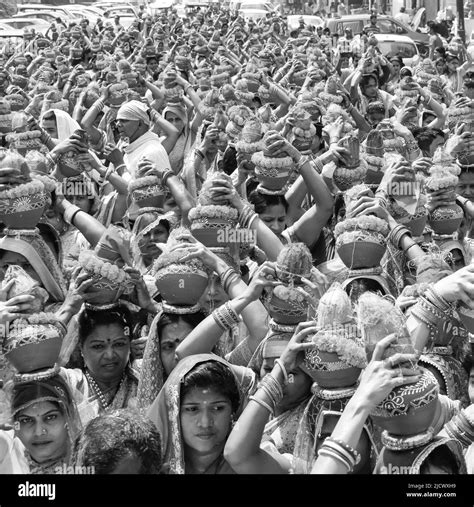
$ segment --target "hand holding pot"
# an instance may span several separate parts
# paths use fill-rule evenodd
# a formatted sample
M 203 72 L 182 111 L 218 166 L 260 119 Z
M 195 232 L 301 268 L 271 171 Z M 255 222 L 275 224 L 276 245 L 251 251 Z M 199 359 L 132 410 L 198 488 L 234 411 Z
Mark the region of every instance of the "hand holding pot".
M 467 305 L 470 309 L 474 309 L 474 265 L 471 264 L 463 268 L 437 282 L 434 287 L 438 294 L 444 298 L 447 302 L 454 302 L 461 301 Z

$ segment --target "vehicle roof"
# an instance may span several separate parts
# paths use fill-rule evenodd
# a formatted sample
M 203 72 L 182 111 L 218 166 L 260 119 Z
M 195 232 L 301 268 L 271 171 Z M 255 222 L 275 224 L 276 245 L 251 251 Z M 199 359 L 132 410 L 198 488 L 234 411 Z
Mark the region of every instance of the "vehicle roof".
M 0 18 L 0 23 L 6 23 L 10 22 L 14 20 L 23 20 L 31 22 L 35 22 L 39 24 L 44 24 L 48 23 L 45 20 L 32 17 L 23 16 L 13 17 L 14 16 L 7 18 Z
M 353 15 L 347 15 L 339 16 L 334 18 L 330 18 L 326 21 L 348 21 L 360 19 L 368 19 L 370 18 L 370 14 L 355 14 Z M 380 19 L 385 19 L 387 18 L 394 19 L 393 16 L 387 15 L 381 15 L 377 14 L 377 18 Z
M 409 37 L 404 35 L 392 34 L 374 34 L 375 38 L 381 41 L 388 41 L 403 42 L 407 42 L 415 44 L 415 42 Z
M 0 33 L 0 37 L 10 37 L 15 36 L 22 37 L 23 39 L 23 34 L 24 34 L 23 30 L 17 29 L 12 29 L 8 30 L 1 30 Z

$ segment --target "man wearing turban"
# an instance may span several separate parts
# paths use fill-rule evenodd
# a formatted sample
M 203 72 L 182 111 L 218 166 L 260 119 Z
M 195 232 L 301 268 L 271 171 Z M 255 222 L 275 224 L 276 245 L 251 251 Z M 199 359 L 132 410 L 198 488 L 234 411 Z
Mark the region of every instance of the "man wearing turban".
M 139 162 L 143 157 L 154 163 L 157 167 L 165 170 L 170 169 L 170 162 L 166 151 L 157 135 L 150 131 L 150 119 L 148 113 L 148 106 L 140 101 L 132 100 L 122 105 L 119 110 L 116 117 L 118 131 L 122 137 L 128 138 L 129 144 L 124 149 L 124 155 L 123 159 L 128 171 L 134 180 Z

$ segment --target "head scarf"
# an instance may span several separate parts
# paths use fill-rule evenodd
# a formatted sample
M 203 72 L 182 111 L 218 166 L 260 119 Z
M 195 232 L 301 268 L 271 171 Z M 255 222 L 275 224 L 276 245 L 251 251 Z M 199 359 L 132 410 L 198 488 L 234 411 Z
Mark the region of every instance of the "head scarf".
M 184 451 L 180 423 L 181 395 L 181 386 L 185 377 L 195 366 L 210 361 L 219 362 L 230 368 L 229 363 L 223 359 L 215 355 L 209 354 L 197 354 L 185 358 L 174 368 L 159 394 L 147 412 L 147 417 L 153 421 L 157 428 L 162 438 L 162 447 L 163 461 L 168 464 L 169 468 L 168 474 L 185 474 Z M 236 376 L 236 382 L 239 387 L 241 385 Z
M 44 117 L 49 115 L 50 113 L 54 113 L 56 121 L 58 137 L 58 141 L 63 141 L 71 136 L 76 130 L 81 129 L 81 127 L 78 122 L 71 117 L 68 113 L 62 110 L 58 109 L 50 109 L 43 113 L 40 118 L 40 125 L 43 126 Z
M 25 234 L 21 231 L 16 231 L 15 236 L 7 236 L 0 239 L 0 250 L 10 251 L 21 255 L 25 257 L 38 275 L 44 287 L 55 301 L 63 301 L 67 290 L 66 283 L 58 263 L 57 263 L 51 250 L 38 233 L 30 234 Z
M 118 111 L 117 116 L 117 120 L 142 121 L 147 125 L 150 125 L 150 119 L 147 112 L 148 106 L 141 102 L 136 100 L 132 100 L 123 104 Z
M 46 401 L 59 404 L 62 411 L 66 419 L 67 428 L 70 444 L 68 455 L 72 451 L 72 447 L 75 440 L 80 431 L 81 427 L 76 405 L 69 388 L 66 382 L 58 374 L 52 377 L 44 380 L 22 383 L 15 385 L 12 398 L 12 416 L 14 417 L 23 410 L 34 404 Z

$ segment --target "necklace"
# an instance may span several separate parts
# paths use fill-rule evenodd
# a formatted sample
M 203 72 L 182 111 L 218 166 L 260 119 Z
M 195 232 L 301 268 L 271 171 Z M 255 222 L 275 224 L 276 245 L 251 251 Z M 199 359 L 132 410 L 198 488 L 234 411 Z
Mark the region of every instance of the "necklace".
M 98 397 L 101 404 L 104 410 L 108 408 L 112 403 L 115 397 L 115 394 L 108 402 L 104 394 L 94 379 L 90 374 L 88 370 L 86 370 L 85 375 L 89 384 L 92 388 L 95 393 Z M 124 381 L 123 375 L 116 392 L 118 393 Z

